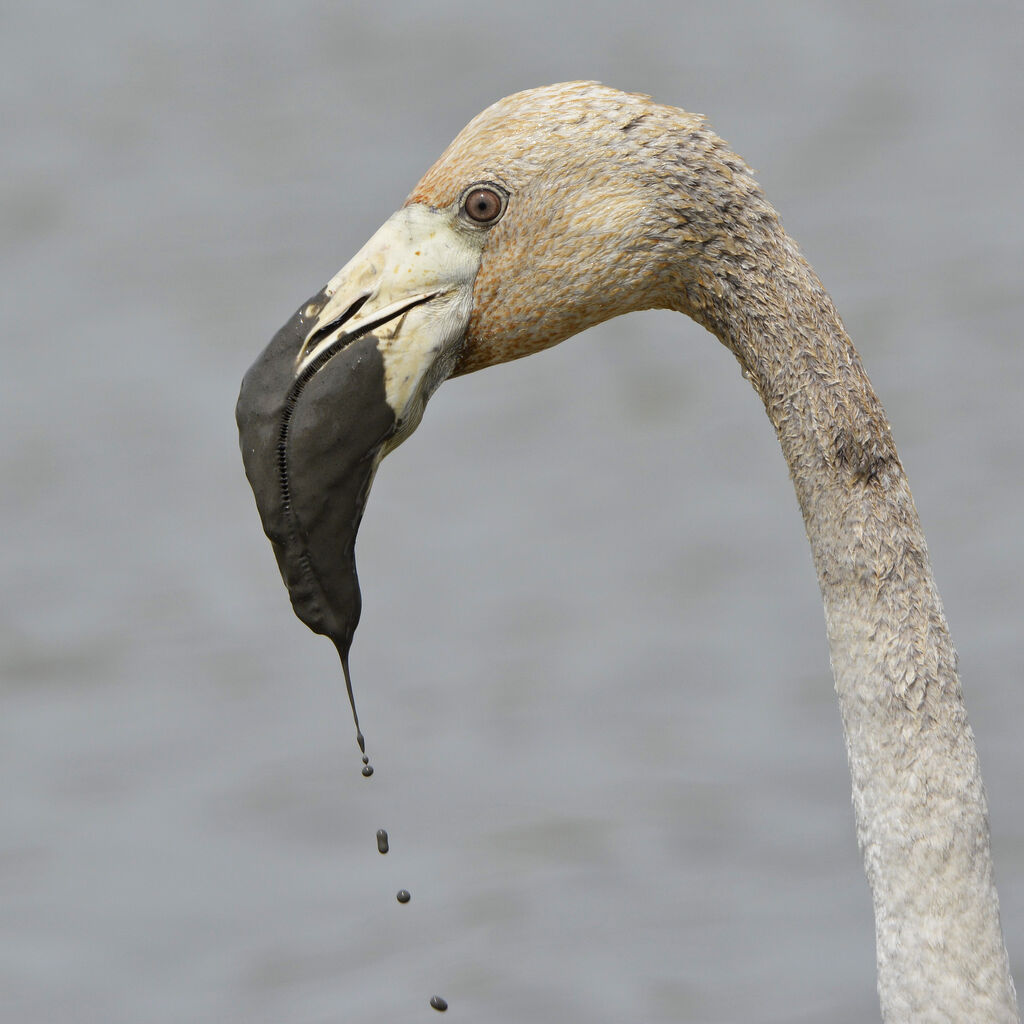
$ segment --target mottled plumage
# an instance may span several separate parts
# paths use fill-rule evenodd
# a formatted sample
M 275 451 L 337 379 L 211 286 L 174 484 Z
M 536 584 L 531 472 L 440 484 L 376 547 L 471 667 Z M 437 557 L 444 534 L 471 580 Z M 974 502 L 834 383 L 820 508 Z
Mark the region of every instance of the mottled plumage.
M 445 207 L 473 180 L 495 180 L 510 191 L 509 209 L 484 248 L 460 373 L 529 354 L 609 318 L 638 308 L 672 308 L 692 316 L 731 349 L 763 401 L 791 471 L 817 568 L 851 767 L 858 835 L 875 904 L 880 997 L 886 1021 L 1013 1022 L 1018 1017 L 1000 928 L 981 775 L 961 693 L 953 650 L 917 513 L 880 403 L 826 291 L 783 228 L 746 165 L 695 115 L 592 83 L 569 83 L 510 96 L 484 111 L 464 129 L 416 187 L 409 200 Z

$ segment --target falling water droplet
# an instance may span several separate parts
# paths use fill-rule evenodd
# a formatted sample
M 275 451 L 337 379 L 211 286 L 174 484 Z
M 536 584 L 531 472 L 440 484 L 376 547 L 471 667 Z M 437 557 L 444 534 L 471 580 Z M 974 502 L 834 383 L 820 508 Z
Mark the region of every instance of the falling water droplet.
M 399 903 L 405 904 L 409 902 L 411 898 L 411 895 L 408 890 L 403 889 L 398 891 L 396 897 Z
M 430 999 L 430 1006 L 440 1012 L 447 1011 L 448 1005 L 445 999 L 436 995 Z
M 363 754 L 362 759 L 364 765 L 369 763 L 369 759 L 368 755 Z
M 382 828 L 377 831 L 376 836 L 378 850 L 380 854 L 387 854 L 389 850 L 389 839 L 387 831 Z
M 362 775 L 368 778 L 373 775 L 374 771 L 373 767 L 367 764 L 362 769 Z

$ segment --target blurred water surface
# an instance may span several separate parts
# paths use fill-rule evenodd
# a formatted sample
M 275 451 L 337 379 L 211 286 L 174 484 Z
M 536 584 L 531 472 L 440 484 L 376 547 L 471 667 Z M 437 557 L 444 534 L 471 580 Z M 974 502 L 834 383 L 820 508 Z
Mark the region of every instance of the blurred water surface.
M 362 244 L 470 116 L 502 94 L 584 76 L 702 112 L 751 164 L 834 297 L 888 410 L 931 545 L 986 775 L 1004 923 L 1018 982 L 1024 977 L 1024 648 L 1019 631 L 1024 598 L 1021 294 L 1024 87 L 1020 4 L 520 4 L 182 3 L 9 6 L 0 16 L 0 429 L 2 711 L 0 715 L 0 1019 L 15 1022 L 312 1022 L 430 1020 L 429 995 L 445 994 L 453 1022 L 850 1022 L 877 1019 L 870 901 L 855 845 L 846 765 L 814 575 L 784 463 L 762 411 L 729 355 L 699 328 L 673 314 L 632 315 L 534 358 L 445 385 L 416 437 L 382 467 L 360 538 L 365 607 L 352 658 L 360 710 L 378 774 L 363 781 L 333 650 L 293 618 L 240 468 L 232 414 L 240 376 L 279 324 Z M 393 852 L 378 856 L 373 832 L 388 827 Z

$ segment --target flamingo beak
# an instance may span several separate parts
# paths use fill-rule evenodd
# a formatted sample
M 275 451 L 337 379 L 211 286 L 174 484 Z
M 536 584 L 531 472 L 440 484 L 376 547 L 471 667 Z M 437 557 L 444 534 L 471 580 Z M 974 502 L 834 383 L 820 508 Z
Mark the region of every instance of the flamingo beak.
M 481 234 L 465 227 L 454 212 L 413 204 L 396 212 L 337 275 L 284 325 L 244 377 L 236 411 L 245 470 L 297 615 L 313 630 L 331 637 L 345 662 L 362 605 L 354 559 L 355 538 L 379 461 L 416 429 L 431 393 L 451 374 L 460 353 L 472 306 L 473 288 L 483 245 Z

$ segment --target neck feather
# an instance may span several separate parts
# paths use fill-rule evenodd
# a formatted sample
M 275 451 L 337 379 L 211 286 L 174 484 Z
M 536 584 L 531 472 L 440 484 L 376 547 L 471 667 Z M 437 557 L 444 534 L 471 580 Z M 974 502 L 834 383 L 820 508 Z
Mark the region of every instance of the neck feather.
M 886 1022 L 969 1020 L 1005 1024 L 1019 1020 L 1000 924 L 991 858 L 986 803 L 973 736 L 967 720 L 953 648 L 916 509 L 880 403 L 827 293 L 756 188 L 748 186 L 740 220 L 702 237 L 702 261 L 695 264 L 689 239 L 680 243 L 684 265 L 677 273 L 673 305 L 701 322 L 732 350 L 764 403 L 790 469 L 809 538 L 824 604 L 832 664 L 846 737 L 858 839 L 874 901 L 880 998 Z

